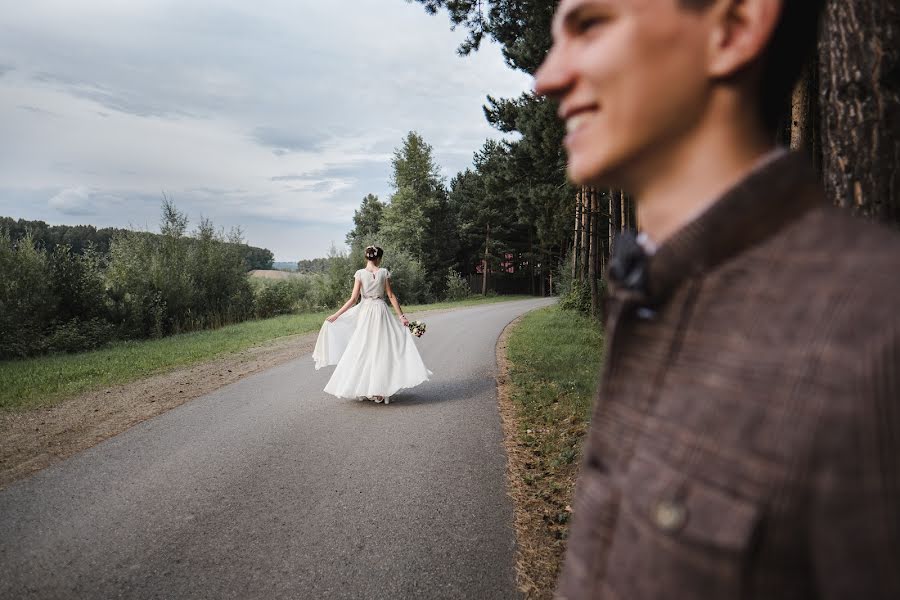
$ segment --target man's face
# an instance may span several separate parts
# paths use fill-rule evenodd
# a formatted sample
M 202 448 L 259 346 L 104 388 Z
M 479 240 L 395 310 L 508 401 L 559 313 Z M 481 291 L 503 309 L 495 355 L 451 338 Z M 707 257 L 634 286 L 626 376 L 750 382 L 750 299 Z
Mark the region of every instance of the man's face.
M 561 0 L 553 24 L 554 45 L 536 75 L 536 92 L 556 98 L 560 103 L 559 115 L 566 121 L 567 134 L 564 142 L 569 158 L 568 175 L 577 184 L 627 185 L 663 164 L 689 140 L 704 113 L 710 89 L 705 64 L 710 23 L 706 12 L 685 9 L 675 0 Z

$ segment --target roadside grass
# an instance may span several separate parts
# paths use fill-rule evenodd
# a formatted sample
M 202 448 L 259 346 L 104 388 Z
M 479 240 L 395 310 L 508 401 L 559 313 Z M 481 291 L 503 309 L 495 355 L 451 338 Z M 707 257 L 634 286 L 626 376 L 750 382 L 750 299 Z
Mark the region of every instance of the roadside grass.
M 508 367 L 508 396 L 512 404 L 514 429 L 506 444 L 510 452 L 510 489 L 516 504 L 516 526 L 520 550 L 519 563 L 520 585 L 528 598 L 551 598 L 567 539 L 572 499 L 580 460 L 582 443 L 589 424 L 591 405 L 599 378 L 602 349 L 601 324 L 576 313 L 555 306 L 528 313 L 509 334 L 506 358 Z
M 249 321 L 212 330 L 177 335 L 155 340 L 119 342 L 106 348 L 86 353 L 53 355 L 24 360 L 0 362 L 0 410 L 7 411 L 27 409 L 51 405 L 71 396 L 113 385 L 122 384 L 156 374 L 207 361 L 262 345 L 283 337 L 316 331 L 330 311 L 287 315 L 262 320 Z M 476 297 L 461 301 L 403 307 L 405 312 L 410 313 L 524 299 L 526 296 L 498 296 L 485 298 Z

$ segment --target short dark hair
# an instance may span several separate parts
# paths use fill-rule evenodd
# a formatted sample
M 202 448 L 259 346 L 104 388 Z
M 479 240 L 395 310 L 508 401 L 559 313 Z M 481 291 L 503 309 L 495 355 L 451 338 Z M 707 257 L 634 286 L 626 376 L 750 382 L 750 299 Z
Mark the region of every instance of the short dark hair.
M 378 259 L 382 257 L 384 253 L 383 249 L 380 247 L 372 245 L 374 246 L 368 246 L 365 250 L 365 255 L 368 260 L 374 260 Z
M 794 87 L 800 78 L 804 68 L 815 54 L 821 15 L 824 5 L 824 0 L 782 0 L 782 9 L 778 23 L 762 59 L 762 77 L 760 93 L 760 103 L 761 115 L 766 126 L 773 132 L 777 129 L 781 120 L 789 110 L 789 100 Z M 716 0 L 677 0 L 682 7 L 694 10 L 701 10 L 710 6 Z

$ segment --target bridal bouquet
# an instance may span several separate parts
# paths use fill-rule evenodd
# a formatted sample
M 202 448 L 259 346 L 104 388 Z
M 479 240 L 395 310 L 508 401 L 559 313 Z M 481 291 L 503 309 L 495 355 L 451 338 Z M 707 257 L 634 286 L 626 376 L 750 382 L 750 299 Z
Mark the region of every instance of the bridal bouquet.
M 416 321 L 410 321 L 408 324 L 408 328 L 410 329 L 411 333 L 417 337 L 421 337 L 425 333 L 426 329 L 426 325 L 424 322 Z

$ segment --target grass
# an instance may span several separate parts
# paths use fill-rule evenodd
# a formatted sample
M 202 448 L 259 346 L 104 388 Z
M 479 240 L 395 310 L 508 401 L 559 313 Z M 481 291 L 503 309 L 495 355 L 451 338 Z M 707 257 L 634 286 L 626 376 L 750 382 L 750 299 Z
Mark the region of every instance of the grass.
M 565 546 L 582 444 L 589 422 L 592 399 L 598 382 L 602 350 L 602 335 L 599 323 L 555 306 L 528 313 L 509 335 L 507 353 L 509 397 L 513 404 L 515 428 L 511 455 L 513 495 L 516 499 L 520 553 L 520 578 L 529 598 L 550 598 Z
M 46 356 L 27 360 L 0 362 L 0 411 L 18 410 L 50 405 L 75 395 L 113 385 L 126 383 L 152 375 L 211 360 L 248 349 L 287 336 L 307 333 L 317 330 L 330 311 L 282 316 L 264 320 L 250 321 L 213 330 L 177 335 L 157 340 L 116 343 L 104 349 L 79 354 Z M 403 307 L 405 312 L 463 307 L 472 305 L 522 299 L 522 296 L 498 296 L 485 298 L 477 297 L 462 301 Z

